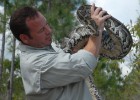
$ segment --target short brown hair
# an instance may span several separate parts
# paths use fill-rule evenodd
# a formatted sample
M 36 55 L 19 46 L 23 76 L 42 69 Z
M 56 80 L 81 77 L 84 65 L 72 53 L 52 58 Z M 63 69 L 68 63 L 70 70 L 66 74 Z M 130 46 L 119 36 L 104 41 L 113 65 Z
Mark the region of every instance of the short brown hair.
M 28 18 L 32 18 L 38 15 L 38 12 L 35 8 L 31 7 L 25 7 L 21 8 L 15 11 L 11 16 L 9 26 L 10 24 L 10 28 L 12 32 L 15 37 L 16 38 L 20 41 L 21 41 L 20 36 L 19 38 L 20 34 L 25 34 L 29 36 L 30 36 L 30 32 L 26 24 L 26 19 Z

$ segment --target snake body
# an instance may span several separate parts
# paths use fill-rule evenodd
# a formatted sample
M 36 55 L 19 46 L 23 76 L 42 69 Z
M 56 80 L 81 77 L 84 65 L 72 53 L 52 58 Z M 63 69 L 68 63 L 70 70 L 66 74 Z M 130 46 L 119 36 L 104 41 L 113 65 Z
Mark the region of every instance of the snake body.
M 121 59 L 127 55 L 131 49 L 133 42 L 131 35 L 128 29 L 127 29 L 125 25 L 115 18 L 113 17 L 111 17 L 107 19 L 104 24 L 104 30 L 102 33 L 102 44 L 100 52 L 100 56 L 103 57 L 105 57 L 111 59 Z M 90 35 L 99 36 L 98 27 L 95 22 L 95 21 L 91 19 L 91 10 L 90 12 L 91 5 L 82 5 L 84 6 L 80 6 L 77 11 L 77 17 L 80 22 L 83 25 L 76 28 L 69 34 L 68 38 L 64 38 L 62 43 L 61 44 L 61 48 L 66 52 L 74 53 L 83 48 L 86 44 Z M 101 100 L 101 97 L 98 92 L 93 82 L 93 80 L 91 76 L 89 76 L 86 80 L 88 86 L 93 99 L 100 100 Z M 106 14 L 108 14 L 107 12 Z
M 131 49 L 133 42 L 131 35 L 129 31 L 124 24 L 120 22 L 120 21 L 113 17 L 109 17 L 105 22 L 105 28 L 102 34 L 102 47 L 101 45 L 100 55 L 101 57 L 105 57 L 111 59 L 121 59 L 127 55 Z M 75 30 L 71 32 L 68 38 L 64 40 L 65 47 L 63 44 L 63 48 L 68 51 L 73 51 L 73 52 L 78 50 L 84 47 L 87 41 L 89 36 L 92 35 L 99 36 L 98 27 L 94 21 L 94 20 L 91 19 L 90 11 L 91 5 L 83 5 L 82 7 L 81 5 L 77 11 L 77 17 L 80 22 L 82 25 L 82 26 L 75 28 Z

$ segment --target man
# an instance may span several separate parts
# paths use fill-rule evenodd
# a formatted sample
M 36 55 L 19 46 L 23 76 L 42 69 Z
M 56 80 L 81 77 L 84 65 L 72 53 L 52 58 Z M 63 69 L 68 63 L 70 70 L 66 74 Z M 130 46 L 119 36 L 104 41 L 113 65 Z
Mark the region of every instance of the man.
M 93 4 L 91 8 L 91 18 L 95 20 L 96 24 L 98 25 L 98 29 L 100 34 L 98 37 L 90 36 L 87 45 L 82 49 L 78 51 L 78 52 L 71 55 L 71 54 L 63 52 L 61 49 L 51 45 L 52 41 L 51 37 L 52 35 L 52 30 L 48 24 L 45 18 L 40 12 L 35 9 L 31 7 L 24 7 L 15 11 L 12 15 L 10 21 L 10 28 L 13 34 L 20 42 L 19 49 L 21 50 L 20 59 L 20 65 L 22 78 L 25 91 L 26 95 L 29 100 L 92 100 L 90 93 L 85 82 L 85 78 L 86 78 L 91 74 L 97 63 L 97 57 L 98 57 L 101 44 L 102 33 L 104 26 L 104 22 L 108 17 L 109 19 L 110 15 L 102 16 L 107 12 L 103 10 L 100 8 L 96 8 L 95 10 L 95 5 Z

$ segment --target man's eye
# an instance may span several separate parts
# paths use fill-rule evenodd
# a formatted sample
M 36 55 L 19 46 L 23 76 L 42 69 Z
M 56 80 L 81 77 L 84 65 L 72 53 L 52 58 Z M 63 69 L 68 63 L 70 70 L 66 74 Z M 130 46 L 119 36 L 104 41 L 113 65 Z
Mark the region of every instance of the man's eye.
M 39 32 L 40 33 L 42 33 L 45 29 L 46 28 L 42 28 Z
M 42 33 L 45 29 L 44 27 L 42 30 Z
M 47 26 L 49 26 L 47 22 L 46 25 Z

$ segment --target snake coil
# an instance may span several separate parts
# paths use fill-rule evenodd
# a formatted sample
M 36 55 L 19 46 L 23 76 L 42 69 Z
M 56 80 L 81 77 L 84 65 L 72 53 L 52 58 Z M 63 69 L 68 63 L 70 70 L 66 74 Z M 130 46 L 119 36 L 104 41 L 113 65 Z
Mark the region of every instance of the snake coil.
M 121 59 L 127 55 L 131 49 L 133 42 L 131 35 L 129 31 L 124 24 L 120 22 L 120 21 L 113 17 L 110 17 L 105 21 L 104 26 L 105 27 L 103 32 L 102 33 L 102 44 L 100 52 L 100 56 L 114 60 L 115 59 Z M 80 6 L 77 11 L 77 17 L 82 25 L 76 28 L 75 29 L 75 30 L 70 33 L 68 38 L 64 38 L 62 44 L 61 42 L 61 47 L 65 52 L 74 53 L 83 48 L 86 44 L 90 35 L 99 36 L 98 27 L 94 21 L 94 20 L 91 19 L 91 10 L 90 12 L 91 5 L 82 5 L 84 6 Z M 100 100 L 101 100 L 101 97 L 98 92 L 94 84 L 91 76 L 89 76 L 86 80 L 88 86 L 93 99 Z M 106 14 L 108 14 L 107 12 Z
M 120 21 L 113 17 L 109 17 L 105 22 L 105 28 L 102 34 L 102 44 L 100 52 L 100 56 L 103 57 L 105 57 L 111 59 L 121 59 L 127 55 L 131 49 L 133 42 L 131 35 L 129 31 L 124 24 L 120 22 Z M 72 52 L 78 51 L 78 50 L 83 48 L 87 42 L 90 35 L 94 35 L 96 36 L 100 35 L 98 33 L 97 27 L 98 28 L 95 22 L 91 19 L 90 14 L 90 9 L 91 5 L 83 5 L 82 7 L 81 5 L 77 11 L 77 17 L 82 25 L 82 26 L 75 28 L 75 30 L 70 33 L 68 38 L 64 38 L 63 41 L 63 42 L 61 45 L 64 50 L 64 51 L 74 53 Z

